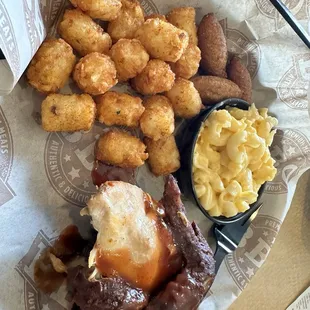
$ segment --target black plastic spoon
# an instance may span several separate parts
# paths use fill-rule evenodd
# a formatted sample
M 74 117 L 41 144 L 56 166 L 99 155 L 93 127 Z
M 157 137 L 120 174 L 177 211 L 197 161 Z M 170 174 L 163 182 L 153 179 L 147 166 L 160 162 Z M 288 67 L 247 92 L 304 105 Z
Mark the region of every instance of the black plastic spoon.
M 310 37 L 308 33 L 306 31 L 300 24 L 295 17 L 291 12 L 283 3 L 281 0 L 270 0 L 270 1 L 277 10 L 287 22 L 295 32 L 306 45 L 310 50 Z

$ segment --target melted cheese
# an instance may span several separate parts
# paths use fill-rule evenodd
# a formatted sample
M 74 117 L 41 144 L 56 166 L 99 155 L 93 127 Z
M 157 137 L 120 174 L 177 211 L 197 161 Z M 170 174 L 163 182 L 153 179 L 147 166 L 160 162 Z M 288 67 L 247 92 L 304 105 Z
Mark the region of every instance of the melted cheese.
M 87 211 L 92 218 L 92 223 L 94 227 L 98 232 L 96 243 L 89 257 L 89 267 L 95 267 L 97 272 L 105 276 L 120 275 L 130 283 L 145 290 L 149 291 L 155 288 L 170 272 L 170 262 L 171 257 L 176 255 L 176 249 L 173 243 L 172 236 L 157 212 L 157 202 L 153 201 L 151 197 L 143 192 L 140 188 L 125 182 L 107 182 L 102 186 L 97 194 L 92 197 L 88 203 Z

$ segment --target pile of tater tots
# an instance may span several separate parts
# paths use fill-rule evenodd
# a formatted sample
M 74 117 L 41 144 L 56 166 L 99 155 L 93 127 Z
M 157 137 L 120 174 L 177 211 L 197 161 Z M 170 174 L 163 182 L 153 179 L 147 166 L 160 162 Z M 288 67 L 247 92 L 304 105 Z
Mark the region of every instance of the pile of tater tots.
M 70 0 L 73 7 L 65 11 L 62 19 L 58 25 L 59 38 L 49 38 L 45 40 L 33 58 L 26 73 L 29 83 L 38 91 L 47 95 L 42 103 L 41 112 L 43 129 L 50 132 L 60 132 L 89 131 L 96 120 L 108 126 L 114 126 L 110 130 L 104 131 L 98 141 L 95 152 L 96 159 L 108 164 L 124 168 L 135 168 L 141 166 L 147 159 L 151 170 L 156 176 L 169 174 L 180 168 L 180 155 L 174 138 L 175 118 L 194 118 L 206 104 L 211 104 L 230 97 L 237 97 L 251 101 L 251 77 L 236 56 L 228 65 L 228 55 L 225 36 L 219 23 L 212 13 L 205 15 L 197 30 L 195 19 L 195 9 L 191 7 L 180 7 L 172 9 L 167 15 L 154 14 L 145 16 L 138 0 Z M 59 94 L 58 92 L 68 81 L 71 76 L 82 94 Z M 130 94 L 111 90 L 117 83 L 128 83 L 134 91 Z M 126 130 L 116 126 L 126 126 L 130 128 L 139 128 L 144 136 L 143 141 Z M 197 76 L 198 67 L 204 76 Z

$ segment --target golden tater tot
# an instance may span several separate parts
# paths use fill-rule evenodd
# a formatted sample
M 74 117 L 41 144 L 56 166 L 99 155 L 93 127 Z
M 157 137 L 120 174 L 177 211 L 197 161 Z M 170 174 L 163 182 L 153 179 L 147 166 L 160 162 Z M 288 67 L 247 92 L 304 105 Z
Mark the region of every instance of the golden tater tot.
M 161 20 L 167 22 L 166 16 L 165 15 L 157 14 L 151 14 L 147 16 L 145 16 L 145 21 L 149 19 L 159 18 Z
M 197 29 L 195 21 L 196 13 L 194 8 L 192 7 L 179 7 L 171 10 L 166 17 L 168 21 L 169 22 L 180 29 L 184 30 L 188 33 L 189 37 L 189 43 L 196 45 L 198 44 L 197 31 Z
M 172 71 L 169 65 L 163 61 L 158 59 L 151 59 L 141 73 L 131 80 L 132 82 L 131 84 L 134 89 L 140 93 L 146 95 L 153 95 L 167 91 L 171 89 L 174 83 L 175 75 Z
M 160 59 L 164 61 L 175 62 L 181 57 L 188 45 L 189 38 L 187 32 L 176 27 L 171 24 L 161 20 L 158 18 L 146 20 L 144 24 L 138 29 L 135 35 L 136 38 L 139 39 L 151 57 Z
M 175 137 L 172 135 L 167 138 L 162 139 L 155 141 L 149 138 L 144 138 L 144 141 L 147 147 L 147 151 L 149 155 L 148 161 L 150 168 L 154 175 L 158 176 L 163 175 L 167 175 L 176 171 L 180 168 L 180 155 L 175 141 Z
M 174 131 L 175 126 L 174 123 L 174 114 L 172 106 L 168 98 L 167 97 L 159 95 L 148 97 L 144 102 L 145 110 L 140 120 L 140 127 L 144 135 L 156 141 L 162 138 L 165 138 L 171 135 Z
M 95 19 L 100 19 L 106 21 L 110 21 L 115 19 L 118 15 L 122 6 L 122 4 L 120 0 L 103 0 L 105 1 L 99 0 L 70 0 L 70 1 L 74 7 L 77 7 L 86 13 L 86 14 Z
M 112 41 L 109 34 L 105 33 L 103 29 L 88 16 L 78 9 L 72 10 L 66 10 L 63 19 L 60 23 L 58 27 L 58 31 L 61 37 L 73 47 L 79 54 L 83 56 L 93 52 L 105 53 L 108 52 L 112 44 Z
M 56 92 L 65 85 L 74 67 L 76 60 L 72 47 L 63 40 L 61 39 L 50 39 L 44 41 L 31 61 L 26 73 L 29 84 L 39 91 L 45 93 L 49 93 Z
M 177 78 L 174 85 L 170 91 L 166 92 L 166 95 L 170 100 L 172 104 L 175 115 L 184 118 L 191 118 L 197 115 L 200 111 L 203 106 L 200 96 L 198 92 L 194 86 L 193 82 L 186 80 L 182 78 Z
M 170 63 L 171 68 L 172 70 L 176 75 L 176 77 L 181 77 L 187 79 L 189 79 L 197 73 L 199 66 L 201 58 L 201 52 L 197 45 L 189 44 L 183 55 L 181 57 L 176 63 Z
M 114 63 L 109 56 L 95 52 L 87 55 L 80 59 L 76 66 L 74 70 L 73 77 L 80 89 L 92 95 L 99 95 L 104 93 L 112 87 L 117 84 L 118 81 L 116 77 L 117 72 Z
M 121 125 L 131 127 L 139 127 L 139 121 L 145 109 L 140 98 L 136 97 L 123 93 L 114 92 L 110 91 L 96 98 L 97 106 L 97 117 L 100 122 L 105 124 L 109 126 L 116 125 Z
M 124 168 L 133 168 L 141 166 L 148 157 L 148 153 L 146 153 L 146 147 L 144 143 L 139 139 L 124 131 L 118 130 L 109 130 L 100 137 L 96 149 L 96 159 L 112 165 L 118 166 Z
M 123 82 L 138 75 L 146 66 L 149 60 L 149 56 L 142 44 L 138 40 L 134 39 L 121 39 L 113 45 L 110 51 L 110 55 L 115 64 L 117 71 L 117 77 L 120 82 Z
M 144 15 L 143 10 L 140 5 L 139 1 L 135 0 L 122 0 L 122 7 L 119 14 L 117 18 L 109 23 L 107 31 L 111 37 L 114 42 L 122 38 L 127 38 L 129 39 L 134 38 L 135 33 L 140 26 L 144 23 Z
M 94 122 L 96 113 L 96 106 L 91 96 L 87 94 L 78 95 L 74 94 L 70 95 L 54 94 L 49 94 L 42 103 L 41 109 L 42 121 L 42 126 L 45 131 L 53 132 L 62 131 L 68 131 L 70 132 L 82 130 L 90 130 Z

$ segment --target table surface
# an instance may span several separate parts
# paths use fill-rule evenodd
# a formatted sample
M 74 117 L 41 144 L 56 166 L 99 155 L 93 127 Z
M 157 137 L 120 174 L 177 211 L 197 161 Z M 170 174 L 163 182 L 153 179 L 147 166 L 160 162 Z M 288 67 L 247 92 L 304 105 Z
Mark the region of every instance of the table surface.
M 299 180 L 291 207 L 281 228 L 278 236 L 265 263 L 259 270 L 253 279 L 239 297 L 228 310 L 246 310 L 250 309 L 269 310 L 282 310 L 287 308 L 310 284 L 310 183 L 310 171 L 308 171 Z

